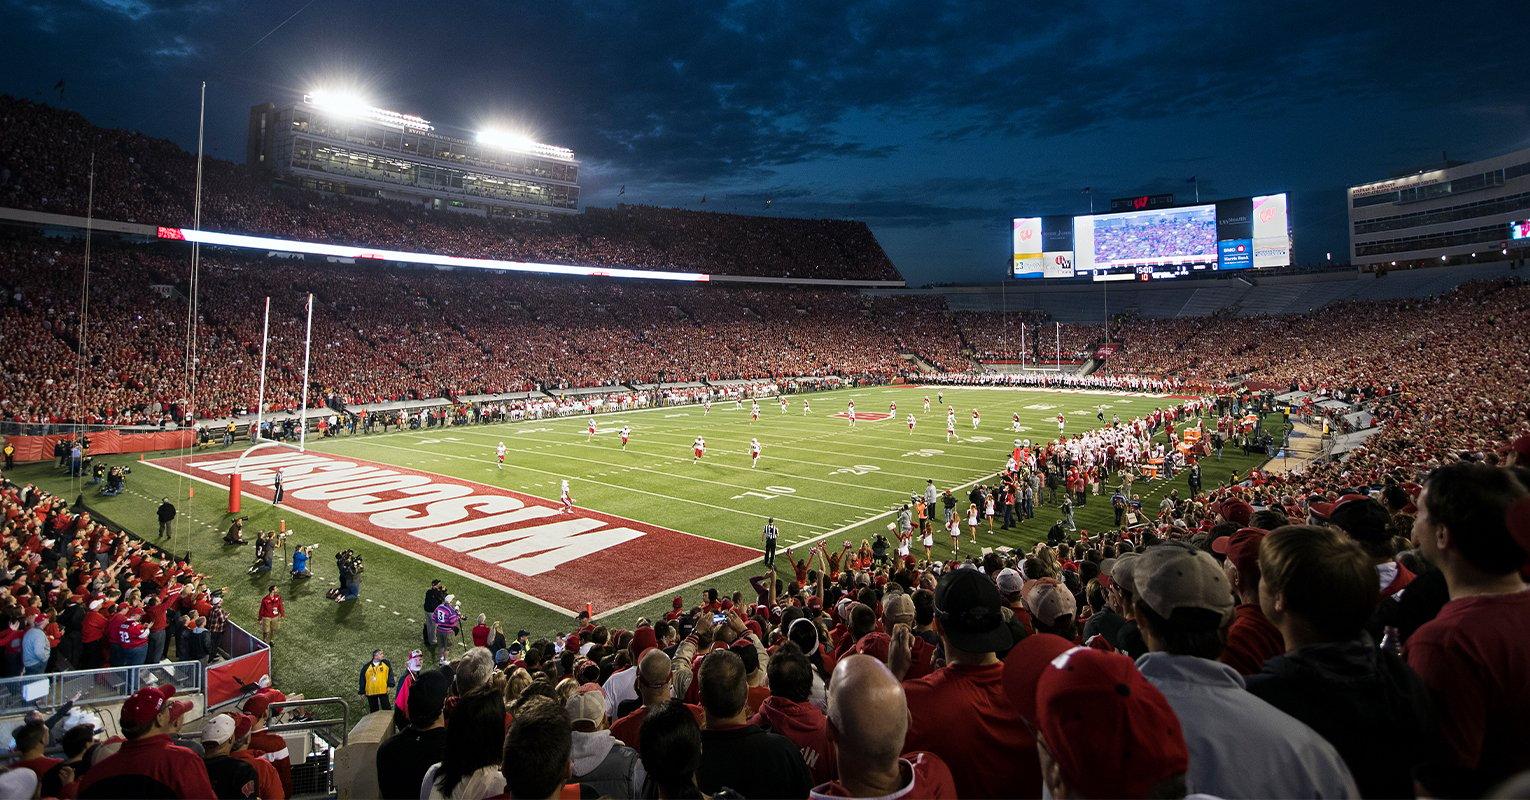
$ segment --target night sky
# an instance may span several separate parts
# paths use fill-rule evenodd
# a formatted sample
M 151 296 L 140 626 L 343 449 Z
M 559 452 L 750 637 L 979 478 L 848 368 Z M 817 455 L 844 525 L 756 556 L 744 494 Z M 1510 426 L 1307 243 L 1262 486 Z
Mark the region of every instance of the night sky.
M 1289 191 L 1298 262 L 1346 252 L 1343 187 L 1452 159 L 1473 160 L 1530 145 L 1530 70 L 1519 3 L 1187 2 L 988 3 L 880 2 L 403 3 L 330 0 L 88 0 L 0 0 L 0 91 L 79 110 L 97 124 L 136 129 L 195 147 L 197 82 L 208 81 L 208 147 L 215 156 L 242 161 L 248 106 L 264 101 L 289 101 L 317 86 L 361 89 L 383 107 L 424 116 L 446 131 L 510 126 L 575 151 L 584 164 L 584 204 L 635 202 L 739 212 L 865 219 L 911 283 L 997 280 L 1008 265 L 1010 217 L 1087 211 L 1086 185 L 1102 206 L 1110 197 L 1167 191 L 1189 200 L 1196 175 L 1204 199 Z

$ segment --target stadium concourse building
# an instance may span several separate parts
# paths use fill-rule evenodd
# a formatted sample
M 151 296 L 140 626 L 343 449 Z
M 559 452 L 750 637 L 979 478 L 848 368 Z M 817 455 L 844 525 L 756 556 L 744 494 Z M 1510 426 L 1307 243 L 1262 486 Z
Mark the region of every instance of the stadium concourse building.
M 499 131 L 480 131 L 474 141 L 441 134 L 428 120 L 371 106 L 360 100 L 319 92 L 304 95 L 300 103 L 280 107 L 267 102 L 250 110 L 246 159 L 248 166 L 272 172 L 277 179 L 311 190 L 365 198 L 392 200 L 498 218 L 539 219 L 577 212 L 579 197 L 579 163 L 571 150 L 535 142 L 526 137 Z
M 1348 188 L 1351 263 L 1362 268 L 1381 266 L 1414 266 L 1422 263 L 1464 263 L 1524 255 L 1530 241 L 1530 185 L 1530 148 L 1488 159 L 1420 172 Z

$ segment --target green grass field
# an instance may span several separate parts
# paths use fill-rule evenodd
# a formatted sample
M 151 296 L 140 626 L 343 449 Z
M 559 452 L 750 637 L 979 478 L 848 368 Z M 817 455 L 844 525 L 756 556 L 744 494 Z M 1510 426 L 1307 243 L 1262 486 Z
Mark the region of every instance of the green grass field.
M 812 415 L 802 416 L 800 395 L 783 417 L 774 399 L 763 400 L 759 423 L 730 402 L 715 404 L 708 416 L 697 406 L 605 414 L 597 417 L 601 433 L 587 442 L 585 417 L 359 436 L 309 442 L 311 450 L 402 466 L 557 499 L 560 479 L 568 478 L 579 506 L 755 548 L 765 516 L 775 516 L 784 548 L 826 538 L 860 540 L 885 529 L 896 507 L 932 479 L 942 488 L 990 482 L 1003 463 L 1013 439 L 1055 437 L 1057 413 L 1066 413 L 1069 433 L 1096 428 L 1095 407 L 1126 420 L 1175 402 L 1166 398 L 1008 389 L 964 388 L 943 390 L 946 403 L 957 408 L 959 442 L 946 443 L 944 409 L 920 410 L 925 389 L 888 386 L 808 394 Z M 289 581 L 280 563 L 272 574 L 287 600 L 289 619 L 274 645 L 274 677 L 282 687 L 313 697 L 354 693 L 357 666 L 380 646 L 400 665 L 408 649 L 420 646 L 423 593 L 432 577 L 443 577 L 462 602 L 468 625 L 481 612 L 502 623 L 512 637 L 519 627 L 542 637 L 570 629 L 571 617 L 440 569 L 397 551 L 246 497 L 247 533 L 285 523 L 295 531 L 293 543 L 318 543 L 313 581 Z M 161 496 L 174 497 L 181 512 L 168 550 L 190 553 L 197 567 L 233 591 L 227 605 L 235 620 L 253 631 L 256 607 L 269 579 L 246 576 L 252 551 L 220 543 L 229 520 L 225 492 L 149 466 L 136 465 L 123 495 L 106 499 L 85 488 L 85 503 L 111 520 L 154 539 L 154 510 Z M 361 602 L 335 605 L 322 595 L 335 584 L 332 554 L 345 546 L 357 549 L 367 562 Z M 1057 515 L 1046 509 L 1017 530 L 980 534 L 982 546 L 1028 546 L 1042 538 Z M 48 463 L 17 468 L 10 477 L 73 498 L 81 489 Z M 709 585 L 726 592 L 748 588 L 747 579 L 763 570 L 757 564 L 675 590 L 693 600 Z M 1223 461 L 1207 463 L 1203 477 L 1208 488 L 1263 462 L 1228 450 Z M 1095 531 L 1110 527 L 1113 515 L 1104 496 L 1076 510 L 1077 525 Z M 853 397 L 860 413 L 887 411 L 889 402 L 898 403 L 898 418 L 850 426 L 835 416 Z M 655 616 L 670 607 L 665 596 L 613 615 L 610 624 L 628 626 L 639 615 Z M 1135 485 L 1146 504 L 1153 505 L 1172 487 L 1186 488 L 1182 478 Z M 703 463 L 692 464 L 690 445 L 696 435 L 705 436 L 709 450 Z M 747 444 L 753 435 L 764 445 L 759 469 L 750 469 Z M 622 453 L 615 433 L 625 422 L 633 431 L 630 447 Z M 494 448 L 502 440 L 509 450 L 505 470 L 495 469 Z M 1026 431 L 1010 433 L 1010 413 L 1019 411 Z M 911 436 L 903 418 L 912 410 L 920 420 Z M 973 407 L 983 414 L 979 431 L 969 425 Z M 633 569 L 664 570 L 664 564 L 634 564 Z M 937 555 L 949 553 L 944 536 L 937 538 Z

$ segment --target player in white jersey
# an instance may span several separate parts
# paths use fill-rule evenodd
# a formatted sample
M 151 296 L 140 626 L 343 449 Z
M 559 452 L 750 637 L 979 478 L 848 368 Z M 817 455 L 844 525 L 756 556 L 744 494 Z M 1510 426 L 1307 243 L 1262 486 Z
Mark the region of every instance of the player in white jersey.
M 742 410 L 742 397 L 741 395 L 734 398 L 735 406 L 735 410 Z
M 974 408 L 971 413 L 971 423 L 973 430 L 977 430 L 979 428 L 980 420 L 980 414 L 979 410 Z
M 751 423 L 752 423 L 758 420 L 760 413 L 760 408 L 757 401 L 752 401 L 750 412 Z
M 948 415 L 946 426 L 946 440 L 948 443 L 956 438 L 956 425 L 954 415 Z
M 929 396 L 923 396 L 923 413 L 929 413 L 931 409 L 931 402 Z
M 711 396 L 709 395 L 703 397 L 702 402 L 704 413 L 704 415 L 709 415 L 712 404 Z
M 571 495 L 569 481 L 565 479 L 561 481 L 560 494 L 560 499 L 564 513 L 573 513 L 574 509 L 574 500 Z
M 507 449 L 505 443 L 501 442 L 497 446 L 496 450 L 497 462 L 497 468 L 502 471 Z
M 779 405 L 780 413 L 783 415 L 787 414 L 789 409 L 789 402 L 783 395 L 779 399 Z
M 587 441 L 592 441 L 597 429 L 597 424 L 595 418 L 591 417 L 588 421 L 587 428 Z
M 621 449 L 626 450 L 630 437 L 630 426 L 624 424 L 619 433 Z
M 847 415 L 850 428 L 851 427 L 855 427 L 856 423 L 856 413 L 854 401 L 853 400 L 848 402 L 847 407 Z
M 761 446 L 756 438 L 751 438 L 750 445 L 751 469 L 756 467 L 761 454 Z
M 1012 431 L 1017 433 L 1021 431 L 1021 420 L 1018 412 L 1012 412 Z
M 897 405 L 895 401 L 891 402 L 890 401 L 889 410 L 891 417 L 895 419 L 897 410 Z
M 693 443 L 693 463 L 698 462 L 705 455 L 705 443 L 703 437 L 697 436 Z
M 808 416 L 810 413 L 810 404 L 807 398 L 803 398 L 802 405 L 803 416 Z
M 1064 414 L 1060 413 L 1057 416 L 1057 422 L 1059 435 L 1063 434 L 1066 422 Z
M 907 424 L 910 436 L 914 434 L 916 425 L 916 419 L 913 413 L 909 413 L 907 417 Z

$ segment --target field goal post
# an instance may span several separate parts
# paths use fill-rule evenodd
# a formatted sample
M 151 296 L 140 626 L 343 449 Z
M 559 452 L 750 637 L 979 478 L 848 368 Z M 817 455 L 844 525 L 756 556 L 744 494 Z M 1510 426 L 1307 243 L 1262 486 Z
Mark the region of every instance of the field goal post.
M 312 317 L 314 296 L 309 292 L 307 306 L 307 319 L 302 387 L 302 400 L 299 415 L 299 441 L 297 445 L 264 438 L 262 434 L 269 326 L 270 297 L 265 297 L 265 305 L 256 420 L 252 444 L 242 452 L 236 461 L 234 470 L 228 475 L 228 492 L 227 509 L 229 514 L 239 514 L 241 507 L 242 485 L 242 467 L 246 457 L 259 450 L 277 447 L 294 449 L 301 453 L 306 451 L 306 419 L 311 347 Z

